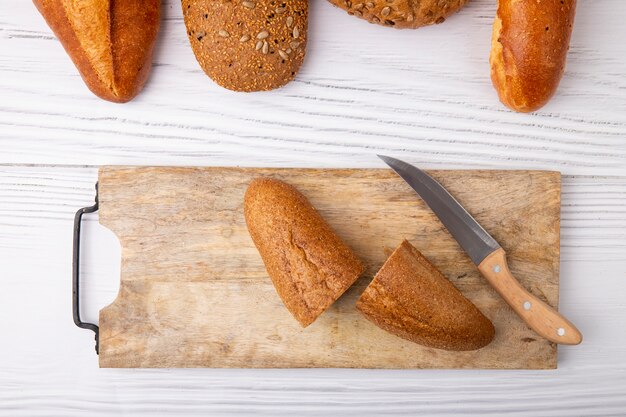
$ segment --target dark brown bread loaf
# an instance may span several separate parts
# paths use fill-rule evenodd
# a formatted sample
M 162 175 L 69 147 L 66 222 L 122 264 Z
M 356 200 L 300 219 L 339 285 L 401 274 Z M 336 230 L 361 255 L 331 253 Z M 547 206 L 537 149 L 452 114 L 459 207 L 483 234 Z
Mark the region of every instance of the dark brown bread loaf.
M 473 350 L 486 346 L 492 341 L 495 331 L 492 323 L 441 274 L 418 250 L 405 240 L 391 255 L 357 302 L 357 307 L 370 321 L 387 331 L 405 339 L 430 347 L 456 351 Z
M 249 232 L 265 264 L 268 273 L 280 297 L 287 308 L 304 328 L 310 324 L 348 289 L 364 270 L 363 264 L 336 234 L 306 198 L 292 186 L 274 179 L 260 178 L 252 181 L 245 194 L 244 213 Z
M 417 28 L 423 26 L 442 23 L 447 17 L 460 9 L 468 0 L 329 0 L 332 4 L 345 10 L 350 14 L 364 19 L 372 23 L 398 28 Z
M 530 112 L 538 109 L 547 103 L 556 90 L 563 74 L 574 20 L 576 0 L 541 0 L 531 1 L 499 0 L 496 18 L 494 22 L 490 60 L 492 81 L 503 104 L 516 111 L 523 112 Z
M 154 45 L 159 27 L 160 0 L 82 0 L 34 0 L 34 3 L 64 47 L 90 90 L 99 97 L 112 102 L 126 102 L 135 97 L 145 84 L 150 70 Z
M 197 60 L 207 75 L 221 86 L 231 90 L 249 92 L 275 89 L 285 84 L 294 78 L 304 59 L 306 47 L 308 18 L 308 0 L 292 0 L 281 2 L 270 0 L 182 0 L 183 12 L 189 40 Z

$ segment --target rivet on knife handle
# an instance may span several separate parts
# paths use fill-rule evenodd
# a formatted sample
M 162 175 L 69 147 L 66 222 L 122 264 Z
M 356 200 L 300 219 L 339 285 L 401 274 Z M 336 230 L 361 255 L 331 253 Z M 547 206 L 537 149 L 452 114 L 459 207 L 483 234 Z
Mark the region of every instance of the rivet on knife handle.
M 504 249 L 498 249 L 487 257 L 478 265 L 478 269 L 500 295 L 526 323 L 530 328 L 543 337 L 553 342 L 561 344 L 574 345 L 581 343 L 582 335 L 576 327 L 554 309 L 529 292 L 514 278 L 509 269 L 506 259 L 506 255 Z

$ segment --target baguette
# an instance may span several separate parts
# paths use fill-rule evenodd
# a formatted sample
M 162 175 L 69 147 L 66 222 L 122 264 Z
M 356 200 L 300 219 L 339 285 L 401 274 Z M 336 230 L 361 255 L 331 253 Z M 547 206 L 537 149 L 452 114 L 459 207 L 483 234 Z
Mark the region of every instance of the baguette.
M 364 266 L 351 250 L 336 234 L 306 198 L 292 186 L 277 180 L 266 178 L 252 180 L 245 194 L 244 205 L 244 214 L 249 233 L 261 256 L 278 294 L 287 308 L 304 328 L 309 325 L 344 293 L 364 271 Z
M 437 24 L 444 22 L 446 18 L 463 7 L 467 0 L 423 0 L 419 1 L 409 0 L 328 0 L 334 5 L 345 10 L 350 14 L 366 20 L 372 23 L 400 29 L 407 28 L 413 29 L 428 25 Z
M 467 299 L 456 289 L 452 283 L 414 247 L 405 240 L 392 254 L 363 293 L 357 302 L 357 309 L 369 320 L 383 329 L 402 338 L 430 347 L 455 351 L 475 350 L 485 346 L 491 342 L 495 333 L 493 324 Z
M 87 86 L 94 94 L 105 100 L 122 103 L 133 99 L 143 87 L 149 74 L 155 41 L 159 27 L 160 0 L 33 0 L 35 5 L 59 40 L 74 63 Z
M 575 14 L 576 0 L 535 0 L 531 1 L 499 0 L 497 12 L 493 27 L 492 43 L 490 59 L 492 81 L 502 103 L 513 110 L 520 112 L 532 112 L 544 106 L 555 92 L 563 75 Z
M 306 47 L 308 18 L 308 0 L 292 0 L 281 2 L 270 0 L 182 0 L 183 12 L 189 40 L 196 58 L 205 73 L 219 85 L 230 90 L 248 92 L 270 90 L 283 86 L 294 78 L 304 59 Z

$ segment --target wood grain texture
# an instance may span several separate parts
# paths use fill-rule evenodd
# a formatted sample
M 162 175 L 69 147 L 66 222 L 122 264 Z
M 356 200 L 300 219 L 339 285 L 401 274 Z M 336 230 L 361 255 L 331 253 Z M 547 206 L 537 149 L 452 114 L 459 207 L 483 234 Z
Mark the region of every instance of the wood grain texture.
M 474 0 L 442 25 L 403 31 L 372 25 L 350 16 L 325 1 L 311 2 L 308 54 L 295 81 L 276 91 L 245 96 L 217 87 L 200 69 L 188 45 L 179 0 L 163 0 L 162 23 L 149 83 L 133 102 L 120 106 L 101 102 L 87 90 L 58 42 L 29 1 L 0 0 L 0 8 L 11 10 L 11 18 L 0 19 L 0 144 L 4 163 L 87 164 L 298 166 L 321 167 L 373 167 L 373 153 L 399 154 L 428 167 L 531 169 L 557 170 L 567 175 L 623 175 L 626 164 L 626 46 L 620 30 L 626 5 L 622 0 L 597 0 L 580 2 L 565 74 L 556 96 L 538 114 L 516 115 L 501 104 L 490 82 L 488 58 L 496 1 Z
M 623 0 L 580 1 L 565 74 L 556 96 L 537 114 L 517 115 L 501 107 L 489 80 L 488 53 L 496 1 L 473 0 L 443 25 L 411 31 L 395 31 L 361 22 L 321 0 L 310 4 L 309 53 L 295 81 L 282 89 L 245 98 L 216 87 L 199 68 L 189 48 L 178 0 L 162 1 L 162 24 L 150 81 L 136 101 L 120 106 L 101 102 L 87 90 L 64 51 L 29 1 L 0 0 L 0 61 L 0 334 L 0 415 L 9 417 L 110 415 L 177 416 L 182 414 L 299 416 L 340 415 L 419 415 L 620 416 L 626 408 L 626 333 L 622 331 L 626 314 L 626 89 L 626 44 L 622 27 L 626 4 Z M 586 335 L 581 346 L 559 348 L 559 370 L 552 372 L 540 371 L 220 370 L 98 370 L 92 336 L 71 324 L 70 297 L 71 220 L 76 207 L 92 204 L 98 164 L 332 167 L 384 167 L 372 156 L 376 153 L 395 155 L 426 168 L 556 169 L 564 173 L 562 195 L 560 308 Z M 99 309 L 114 300 L 118 290 L 120 248 L 115 237 L 92 217 L 86 220 L 83 278 L 85 317 L 97 322 Z M 5 166 L 1 164 L 39 164 L 31 166 Z
M 100 367 L 296 367 L 433 368 L 556 368 L 556 347 L 527 328 L 503 300 L 498 297 L 427 206 L 419 200 L 411 188 L 391 170 L 326 170 L 210 168 L 102 167 L 99 176 L 100 222 L 119 237 L 122 249 L 121 287 L 117 299 L 100 312 Z M 268 175 L 297 187 L 311 202 L 329 224 L 367 266 L 363 277 L 310 326 L 303 330 L 284 307 L 249 236 L 243 214 L 243 196 L 251 179 Z M 448 352 L 417 345 L 387 333 L 367 321 L 354 308 L 358 297 L 393 249 L 405 238 L 414 243 L 494 324 L 497 336 L 490 345 L 477 351 Z M 558 305 L 560 185 L 559 173 L 530 171 L 433 171 L 433 175 L 442 182 L 494 237 L 509 251 L 510 265 L 525 287 L 548 304 Z
M 358 416 L 370 415 L 393 416 L 421 414 L 443 416 L 506 414 L 529 416 L 620 416 L 626 407 L 626 333 L 620 332 L 626 313 L 626 210 L 626 177 L 563 176 L 560 308 L 585 334 L 585 342 L 576 347 L 560 346 L 558 371 L 453 371 L 313 370 L 234 370 L 230 369 L 126 370 L 98 369 L 91 333 L 77 328 L 71 323 L 70 290 L 71 227 L 74 210 L 93 203 L 97 167 L 0 166 L 0 273 L 2 284 L 0 295 L 0 334 L 11 337 L 10 343 L 0 343 L 0 415 L 8 417 L 56 416 L 60 417 L 101 416 L 132 414 L 143 416 L 177 416 L 181 414 L 303 416 L 335 415 Z M 86 217 L 82 283 L 84 318 L 97 322 L 99 309 L 115 299 L 119 285 L 119 246 L 114 236 L 93 217 Z

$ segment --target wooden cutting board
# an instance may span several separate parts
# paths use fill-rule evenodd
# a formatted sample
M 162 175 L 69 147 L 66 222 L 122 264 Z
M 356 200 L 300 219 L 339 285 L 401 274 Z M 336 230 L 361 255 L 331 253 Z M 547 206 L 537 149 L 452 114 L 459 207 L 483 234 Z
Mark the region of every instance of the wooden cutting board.
M 388 169 L 253 169 L 221 168 L 103 167 L 99 174 L 100 222 L 119 237 L 122 248 L 121 286 L 117 300 L 100 311 L 100 367 L 199 367 L 276 368 L 336 367 L 361 368 L 509 368 L 542 369 L 557 368 L 557 347 L 535 334 L 498 297 L 436 217 L 400 178 Z M 250 179 L 261 176 L 275 177 L 291 183 L 310 199 L 329 223 L 367 265 L 366 274 L 312 325 L 303 330 L 289 314 L 275 291 L 246 229 L 242 208 L 244 192 Z M 560 204 L 560 173 L 539 171 L 482 171 L 430 171 L 507 250 L 511 269 L 526 288 L 554 307 L 558 303 Z M 355 308 L 356 300 L 391 251 L 405 238 L 423 252 L 495 324 L 496 336 L 491 345 L 473 352 L 449 352 L 421 346 L 390 335 L 363 318 Z

